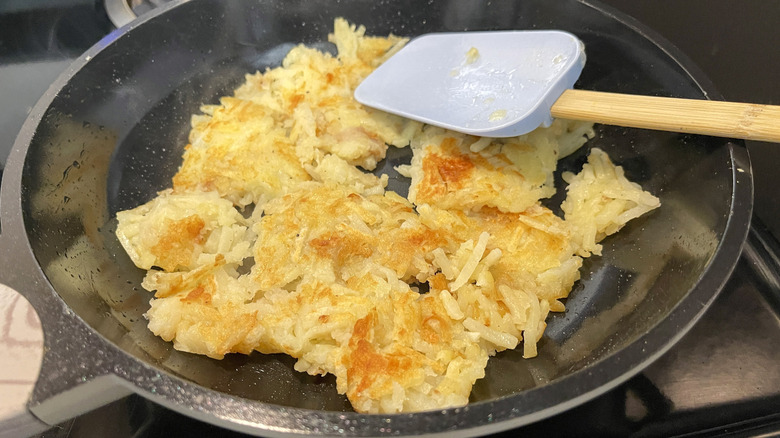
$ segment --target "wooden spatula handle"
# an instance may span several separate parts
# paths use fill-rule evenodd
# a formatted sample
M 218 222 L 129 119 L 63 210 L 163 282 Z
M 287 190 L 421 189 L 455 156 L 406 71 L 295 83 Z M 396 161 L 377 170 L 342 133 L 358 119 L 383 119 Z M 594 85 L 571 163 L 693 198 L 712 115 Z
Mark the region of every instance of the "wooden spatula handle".
M 780 106 L 715 101 L 632 95 L 570 89 L 565 91 L 552 107 L 551 112 L 553 117 L 630 127 L 737 138 L 761 141 L 780 142 Z

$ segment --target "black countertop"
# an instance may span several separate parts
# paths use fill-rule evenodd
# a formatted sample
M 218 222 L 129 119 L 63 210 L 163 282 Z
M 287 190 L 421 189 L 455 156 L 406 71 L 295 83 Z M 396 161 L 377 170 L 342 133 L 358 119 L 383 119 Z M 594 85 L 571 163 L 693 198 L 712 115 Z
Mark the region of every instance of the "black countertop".
M 725 100 L 780 105 L 780 85 L 777 80 L 780 69 L 780 2 L 771 0 L 661 0 L 647 1 L 625 0 L 606 0 L 602 2 L 632 16 L 671 42 L 692 59 L 712 81 L 722 94 Z M 755 185 L 755 213 L 763 220 L 776 236 L 780 236 L 780 206 L 777 188 L 780 183 L 777 172 L 780 167 L 780 146 L 772 143 L 747 142 L 753 168 Z

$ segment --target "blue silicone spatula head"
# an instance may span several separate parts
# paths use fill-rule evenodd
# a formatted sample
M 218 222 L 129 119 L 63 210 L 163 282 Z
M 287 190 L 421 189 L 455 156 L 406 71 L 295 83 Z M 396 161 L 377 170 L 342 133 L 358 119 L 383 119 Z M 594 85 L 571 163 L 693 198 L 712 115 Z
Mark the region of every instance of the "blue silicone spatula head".
M 359 85 L 355 92 L 355 98 L 362 104 L 426 123 L 473 135 L 491 137 L 508 137 L 524 134 L 540 126 L 547 126 L 551 123 L 550 108 L 562 93 L 576 82 L 585 64 L 584 46 L 574 35 L 561 31 L 500 31 L 427 34 L 414 39 L 380 66 Z

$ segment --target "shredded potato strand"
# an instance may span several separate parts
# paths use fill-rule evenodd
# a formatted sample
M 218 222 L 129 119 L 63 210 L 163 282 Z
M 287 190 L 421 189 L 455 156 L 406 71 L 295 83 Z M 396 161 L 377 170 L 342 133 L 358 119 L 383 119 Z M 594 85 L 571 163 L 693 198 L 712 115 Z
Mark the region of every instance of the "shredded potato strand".
M 155 292 L 147 315 L 149 329 L 177 349 L 218 359 L 232 353 L 284 353 L 296 358 L 295 371 L 336 376 L 336 390 L 346 395 L 357 412 L 408 412 L 466 405 L 474 383 L 484 376 L 488 357 L 521 344 L 524 358 L 536 357 L 549 311 L 565 311 L 563 302 L 578 279 L 583 257 L 601 253 L 600 240 L 660 205 L 658 199 L 627 179 L 621 167 L 614 165 L 603 151 L 594 148 L 580 174 L 563 174 L 569 188 L 561 219 L 538 202 L 555 193 L 553 173 L 559 158 L 575 151 L 594 135 L 591 124 L 561 120 L 522 136 L 508 139 L 478 138 L 424 125 L 361 106 L 352 97 L 355 88 L 371 71 L 403 47 L 405 38 L 367 36 L 365 28 L 337 18 L 329 40 L 339 49 L 336 57 L 301 45 L 291 50 L 279 67 L 247 75 L 242 86 L 192 117 L 189 141 L 171 187 L 144 205 L 118 213 L 117 237 L 136 266 L 147 271 L 142 287 Z M 385 156 L 387 147 L 411 147 L 412 162 L 397 169 L 411 180 L 408 199 L 386 190 L 388 176 L 369 174 Z

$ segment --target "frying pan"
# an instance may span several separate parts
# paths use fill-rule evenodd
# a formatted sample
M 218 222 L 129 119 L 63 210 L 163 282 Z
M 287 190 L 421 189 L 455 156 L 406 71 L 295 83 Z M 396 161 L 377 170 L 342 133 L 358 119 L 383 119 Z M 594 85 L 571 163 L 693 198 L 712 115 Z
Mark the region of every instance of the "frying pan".
M 736 264 L 749 225 L 752 203 L 750 163 L 744 145 L 726 139 L 600 126 L 587 147 L 600 147 L 626 169 L 627 176 L 661 198 L 662 207 L 605 241 L 604 256 L 587 260 L 564 313 L 552 315 L 537 358 L 524 360 L 519 352 L 505 351 L 489 361 L 485 378 L 477 381 L 467 407 L 400 415 L 363 415 L 352 412 L 346 399 L 336 393 L 333 378 L 310 376 L 292 371 L 293 359 L 276 355 L 232 355 L 221 361 L 176 351 L 148 331 L 143 316 L 152 295 L 140 288 L 143 272 L 135 268 L 114 237 L 115 212 L 146 202 L 167 185 L 177 169 L 189 128 L 189 117 L 204 103 L 213 103 L 243 81 L 243 74 L 278 64 L 291 45 L 301 42 L 332 51 L 325 37 L 337 15 L 367 26 L 370 33 L 412 35 L 432 31 L 559 28 L 573 33 L 585 42 L 589 58 L 577 88 L 690 98 L 717 97 L 712 87 L 685 57 L 635 22 L 593 2 L 526 0 L 500 2 L 461 0 L 419 2 L 415 0 L 361 1 L 193 0 L 173 3 L 108 35 L 79 59 L 52 85 L 31 113 L 15 143 L 7 165 L 0 195 L 0 282 L 20 292 L 32 305 L 43 323 L 45 352 L 39 377 L 26 407 L 43 422 L 52 425 L 133 392 L 190 416 L 239 431 L 265 435 L 357 435 L 482 434 L 515 427 L 558 413 L 603 393 L 637 373 L 678 341 L 710 305 Z M 561 161 L 561 170 L 577 170 L 587 156 L 584 150 Z M 392 151 L 380 171 L 410 159 L 406 150 Z M 403 179 L 391 178 L 391 188 L 405 192 Z M 548 202 L 554 210 L 564 196 L 561 192 Z

